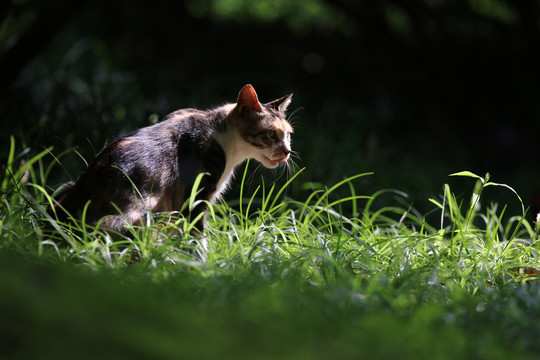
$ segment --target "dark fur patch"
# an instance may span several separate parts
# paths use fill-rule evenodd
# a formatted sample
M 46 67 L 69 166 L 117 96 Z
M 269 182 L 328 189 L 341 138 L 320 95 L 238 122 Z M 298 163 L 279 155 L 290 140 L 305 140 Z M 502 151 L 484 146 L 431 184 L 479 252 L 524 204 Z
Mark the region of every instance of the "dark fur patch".
M 141 129 L 117 139 L 99 153 L 97 157 L 72 187 L 64 191 L 58 198 L 61 207 L 55 207 L 58 218 L 64 222 L 67 218 L 66 212 L 79 218 L 86 203 L 90 201 L 86 218 L 87 224 L 96 225 L 101 218 L 108 216 L 103 222 L 105 226 L 122 232 L 126 221 L 136 223 L 138 218 L 144 217 L 146 211 L 169 211 L 180 210 L 184 201 L 189 195 L 197 175 L 202 172 L 208 172 L 211 176 L 205 176 L 201 185 L 204 189 L 197 198 L 207 200 L 216 190 L 216 185 L 223 172 L 225 164 L 225 155 L 223 151 L 211 136 L 215 120 L 212 112 L 190 111 L 177 111 L 167 117 L 164 121 L 149 127 Z M 202 207 L 194 211 L 205 211 Z M 116 208 L 120 209 L 122 215 L 118 213 Z M 134 211 L 139 216 L 133 216 Z M 51 208 L 48 213 L 53 213 Z

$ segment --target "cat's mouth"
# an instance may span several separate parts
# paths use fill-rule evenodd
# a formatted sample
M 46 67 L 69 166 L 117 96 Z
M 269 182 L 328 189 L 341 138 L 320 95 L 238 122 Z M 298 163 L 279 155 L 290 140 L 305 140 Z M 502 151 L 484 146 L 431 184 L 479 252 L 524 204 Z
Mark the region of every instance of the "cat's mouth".
M 282 157 L 283 158 L 272 159 L 266 156 L 264 156 L 264 158 L 272 167 L 276 167 L 279 163 L 280 162 L 287 162 L 288 158 L 288 156 Z

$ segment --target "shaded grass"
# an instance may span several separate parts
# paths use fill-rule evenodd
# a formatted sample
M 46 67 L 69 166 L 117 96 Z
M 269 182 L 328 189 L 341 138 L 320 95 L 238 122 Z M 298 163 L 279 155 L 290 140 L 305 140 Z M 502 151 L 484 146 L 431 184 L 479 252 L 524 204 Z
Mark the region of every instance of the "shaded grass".
M 539 353 L 539 290 L 534 269 L 538 267 L 538 230 L 521 215 L 508 217 L 498 205 L 481 206 L 482 192 L 486 186 L 500 186 L 489 179 L 465 172 L 456 174 L 474 179 L 475 183 L 470 202 L 456 197 L 446 183 L 442 197 L 432 200 L 434 211 L 440 212 L 440 223 L 430 224 L 409 204 L 406 195 L 394 190 L 382 190 L 369 196 L 359 195 L 354 180 L 372 174 L 359 174 L 328 188 L 319 184 L 306 184 L 313 191 L 304 203 L 283 197 L 286 186 L 262 185 L 252 195 L 243 194 L 236 203 L 221 203 L 210 208 L 206 238 L 174 235 L 169 230 L 180 228 L 188 230 L 192 221 L 177 214 L 152 214 L 144 227 L 133 227 L 130 239 L 79 224 L 59 224 L 52 237 L 41 230 L 45 205 L 52 201 L 46 184 L 48 168 L 44 163 L 45 151 L 26 163 L 25 170 L 15 169 L 16 154 L 12 151 L 2 179 L 0 245 L 0 280 L 1 356 L 20 358 L 48 357 L 113 358 L 367 358 L 372 359 L 417 358 L 532 358 Z M 288 181 L 300 181 L 301 171 Z M 60 247 L 54 237 L 67 241 Z M 375 208 L 375 203 L 393 204 Z

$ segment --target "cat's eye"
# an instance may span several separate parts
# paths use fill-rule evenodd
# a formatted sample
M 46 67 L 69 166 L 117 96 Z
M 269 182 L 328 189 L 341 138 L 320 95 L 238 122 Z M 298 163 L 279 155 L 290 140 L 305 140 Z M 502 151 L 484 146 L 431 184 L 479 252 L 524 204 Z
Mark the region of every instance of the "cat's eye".
M 267 135 L 270 139 L 275 140 L 277 138 L 277 134 L 275 130 L 271 130 L 267 132 Z

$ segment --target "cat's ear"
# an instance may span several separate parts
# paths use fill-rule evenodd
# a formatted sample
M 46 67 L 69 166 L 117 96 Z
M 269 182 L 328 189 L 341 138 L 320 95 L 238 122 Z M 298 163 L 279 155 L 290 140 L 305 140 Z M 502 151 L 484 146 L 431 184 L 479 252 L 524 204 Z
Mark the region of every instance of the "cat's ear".
M 268 106 L 284 114 L 286 111 L 288 106 L 291 102 L 293 94 L 290 94 L 285 96 L 266 104 L 266 106 Z
M 237 102 L 237 106 L 241 111 L 245 111 L 245 110 L 258 112 L 262 111 L 262 107 L 259 101 L 255 89 L 249 84 L 243 87 L 240 91 Z

